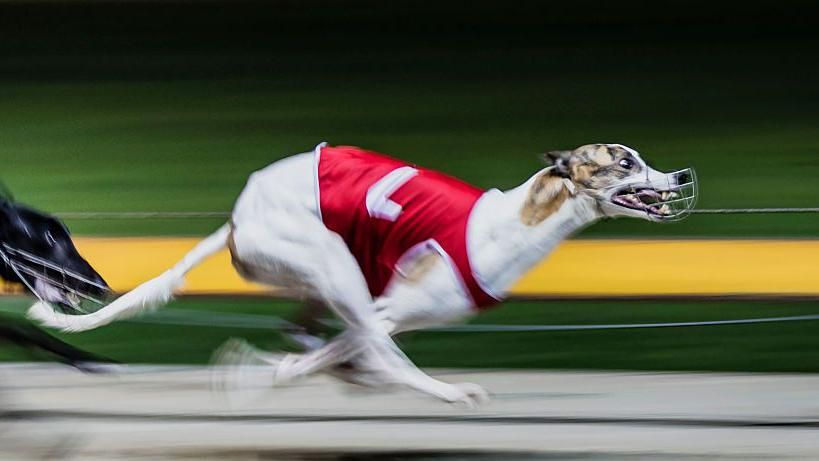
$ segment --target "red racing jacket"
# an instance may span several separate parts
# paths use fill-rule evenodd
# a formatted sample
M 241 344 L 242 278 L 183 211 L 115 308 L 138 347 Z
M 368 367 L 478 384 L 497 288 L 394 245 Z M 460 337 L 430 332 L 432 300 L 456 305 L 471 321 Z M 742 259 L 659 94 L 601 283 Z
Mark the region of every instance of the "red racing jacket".
M 369 286 L 370 292 L 375 298 L 383 294 L 403 257 L 424 246 L 434 248 L 449 262 L 475 306 L 481 309 L 499 302 L 480 287 L 471 265 L 467 249 L 467 226 L 472 210 L 485 191 L 439 172 L 416 167 L 382 154 L 348 146 L 319 146 L 316 150 L 316 169 L 318 202 L 322 219 L 326 227 L 340 235 L 357 261 Z

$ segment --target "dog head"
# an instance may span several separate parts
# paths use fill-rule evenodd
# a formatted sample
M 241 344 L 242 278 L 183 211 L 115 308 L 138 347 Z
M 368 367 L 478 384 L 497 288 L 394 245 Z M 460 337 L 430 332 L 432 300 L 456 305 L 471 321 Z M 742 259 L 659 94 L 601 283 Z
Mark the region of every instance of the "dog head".
M 553 174 L 569 179 L 575 184 L 579 194 L 584 194 L 593 198 L 604 215 L 608 217 L 634 217 L 654 221 L 669 221 L 683 218 L 693 209 L 697 196 L 697 183 L 694 171 L 690 168 L 666 173 L 651 168 L 634 149 L 618 144 L 588 144 L 572 150 L 548 152 L 545 159 L 553 165 Z
M 90 300 L 97 302 L 109 293 L 109 287 L 103 278 L 79 253 L 74 245 L 67 228 L 57 219 L 49 215 L 0 198 L 0 277 L 10 282 L 21 284 L 42 300 L 59 305 L 69 310 L 77 310 L 83 301 Z

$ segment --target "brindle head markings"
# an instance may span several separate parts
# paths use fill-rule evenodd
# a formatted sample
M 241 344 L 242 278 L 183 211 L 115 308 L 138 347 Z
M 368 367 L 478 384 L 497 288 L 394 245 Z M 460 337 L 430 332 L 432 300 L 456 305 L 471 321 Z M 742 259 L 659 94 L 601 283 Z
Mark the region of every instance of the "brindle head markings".
M 604 187 L 613 180 L 620 180 L 635 173 L 639 173 L 643 168 L 643 164 L 638 155 L 634 150 L 619 144 L 598 144 L 584 145 L 572 150 L 562 150 L 549 152 L 545 155 L 546 161 L 554 166 L 553 171 L 559 176 L 568 178 L 578 185 L 590 189 L 596 189 Z
M 634 149 L 621 144 L 597 144 L 584 145 L 571 150 L 552 151 L 545 156 L 548 163 L 553 166 L 545 171 L 552 171 L 555 176 L 562 177 L 576 188 L 576 194 L 593 199 L 604 216 L 609 217 L 629 216 L 655 221 L 667 221 L 680 219 L 688 214 L 696 202 L 697 188 L 693 170 L 688 169 L 667 173 L 651 168 Z

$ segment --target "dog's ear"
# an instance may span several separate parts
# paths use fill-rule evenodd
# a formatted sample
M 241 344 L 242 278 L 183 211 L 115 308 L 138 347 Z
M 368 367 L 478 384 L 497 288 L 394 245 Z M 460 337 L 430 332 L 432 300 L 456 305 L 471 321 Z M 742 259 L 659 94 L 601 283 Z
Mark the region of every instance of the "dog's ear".
M 545 163 L 555 166 L 554 172 L 559 176 L 569 178 L 570 176 L 570 161 L 573 151 L 567 150 L 560 150 L 558 151 L 551 151 L 544 154 L 543 156 Z

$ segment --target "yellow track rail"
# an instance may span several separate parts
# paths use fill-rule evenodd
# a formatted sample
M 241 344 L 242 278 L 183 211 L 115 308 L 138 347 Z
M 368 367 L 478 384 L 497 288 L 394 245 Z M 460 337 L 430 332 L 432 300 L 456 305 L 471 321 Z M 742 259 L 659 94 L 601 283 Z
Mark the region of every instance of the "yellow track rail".
M 615 296 L 676 295 L 819 295 L 819 241 L 730 240 L 574 240 L 565 242 L 554 254 L 521 280 L 513 290 L 513 294 L 523 296 Z M 126 291 L 169 268 L 198 242 L 199 238 L 77 238 L 77 247 L 109 282 L 116 291 Z M 189 277 L 184 291 L 189 294 L 255 294 L 269 292 L 267 288 L 243 282 L 233 270 L 227 252 L 222 252 L 194 270 Z

